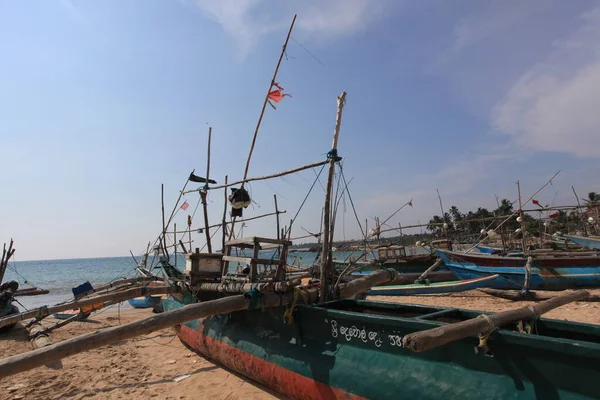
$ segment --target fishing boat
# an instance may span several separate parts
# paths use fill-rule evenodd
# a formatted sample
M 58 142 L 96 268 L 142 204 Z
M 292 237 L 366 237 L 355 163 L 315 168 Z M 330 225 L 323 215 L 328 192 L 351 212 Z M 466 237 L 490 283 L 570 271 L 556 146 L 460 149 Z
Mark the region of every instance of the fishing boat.
M 499 254 L 503 252 L 503 249 L 501 248 L 497 248 L 486 246 L 478 245 L 476 247 L 479 252 L 486 254 Z
M 573 253 L 565 253 L 559 252 L 534 254 L 529 265 L 527 257 L 505 257 L 493 255 L 454 252 L 442 250 L 436 250 L 438 254 L 448 268 L 458 277 L 464 280 L 499 275 L 496 279 L 489 281 L 486 286 L 498 289 L 520 289 L 559 290 L 582 287 L 600 287 L 600 257 L 596 254 L 573 255 Z
M 600 250 L 600 237 L 587 237 L 575 236 L 567 235 L 566 238 L 567 239 L 572 242 L 583 247 L 585 247 L 592 250 Z
M 437 294 L 461 292 L 475 289 L 486 286 L 489 282 L 499 277 L 497 274 L 484 277 L 465 280 L 443 282 L 427 283 L 423 284 L 417 283 L 405 285 L 379 286 L 373 288 L 366 294 L 370 296 L 403 296 L 414 295 Z
M 434 399 L 444 398 L 503 399 L 544 399 L 549 398 L 590 399 L 598 397 L 597 381 L 600 377 L 600 326 L 542 319 L 536 322 L 537 333 L 518 333 L 516 328 L 496 331 L 487 341 L 490 352 L 486 355 L 472 351 L 480 341 L 471 337 L 422 353 L 415 353 L 403 347 L 403 337 L 411 333 L 478 317 L 480 312 L 450 308 L 345 300 L 314 306 L 296 306 L 293 324 L 284 323 L 285 307 L 274 308 L 266 312 L 259 310 L 238 312 L 190 321 L 177 327 L 177 333 L 184 343 L 201 354 L 292 399 L 398 399 L 400 392 L 405 398 Z M 165 310 L 176 309 L 196 300 L 189 296 L 165 300 Z
M 382 269 L 344 284 L 332 269 L 332 237 L 335 208 L 340 199 L 332 198 L 335 168 L 341 159 L 336 152 L 345 94 L 339 96 L 333 144 L 326 160 L 268 176 L 277 177 L 318 166 L 329 166 L 323 215 L 322 255 L 308 282 L 286 270 L 288 249 L 291 245 L 290 230 L 277 230 L 277 237 L 233 237 L 235 223 L 249 199 L 230 198 L 232 219 L 222 223 L 223 253 L 212 253 L 208 222 L 206 217 L 207 253 L 186 251 L 185 271 L 164 267 L 167 298 L 163 300 L 165 313 L 152 318 L 106 329 L 99 334 L 92 334 L 0 360 L 0 378 L 40 366 L 62 357 L 175 325 L 178 336 L 186 345 L 207 357 L 291 399 L 394 399 L 412 397 L 421 399 L 444 398 L 528 399 L 539 398 L 591 399 L 598 396 L 597 383 L 600 379 L 600 326 L 538 319 L 540 314 L 562 304 L 586 298 L 590 293 L 580 291 L 557 297 L 555 302 L 493 315 L 459 309 L 362 301 L 352 298 L 378 284 L 392 282 L 400 275 L 392 268 Z M 260 252 L 265 244 L 277 246 L 270 258 L 262 258 Z M 247 265 L 242 271 L 231 271 L 229 263 Z M 242 183 L 268 178 L 260 177 L 248 178 L 245 173 Z M 163 249 L 166 253 L 165 234 L 168 224 L 163 222 Z M 286 51 L 287 38 L 278 62 L 278 67 Z M 206 185 L 199 194 L 217 188 Z M 277 68 L 270 85 L 271 90 L 276 77 Z M 137 288 L 135 298 L 140 296 L 141 288 Z M 227 189 L 236 182 L 219 188 Z

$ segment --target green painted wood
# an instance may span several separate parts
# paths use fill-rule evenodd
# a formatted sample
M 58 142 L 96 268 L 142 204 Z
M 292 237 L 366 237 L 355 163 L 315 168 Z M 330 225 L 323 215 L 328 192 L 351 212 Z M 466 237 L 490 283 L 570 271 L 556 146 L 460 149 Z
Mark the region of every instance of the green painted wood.
M 418 319 L 416 317 L 443 311 L 444 307 L 433 307 L 344 300 L 328 303 L 322 306 L 299 306 L 295 313 L 295 323 L 284 325 L 282 317 L 284 308 L 238 312 L 209 318 L 203 321 L 202 333 L 265 360 L 307 377 L 367 398 L 380 399 L 398 399 L 401 392 L 403 398 L 435 399 L 448 398 L 481 399 L 591 399 L 600 396 L 596 383 L 600 381 L 600 326 L 541 319 L 537 324 L 538 336 L 503 330 L 491 336 L 488 343 L 493 356 L 474 353 L 474 347 L 478 342 L 477 338 L 470 338 L 422 353 L 415 353 L 401 347 L 401 338 L 409 333 L 438 326 L 446 322 L 452 322 L 478 316 L 478 312 L 457 310 L 437 316 L 442 321 Z M 166 309 L 183 306 L 184 302 L 171 299 L 164 304 Z M 199 321 L 192 321 L 185 324 L 196 329 Z

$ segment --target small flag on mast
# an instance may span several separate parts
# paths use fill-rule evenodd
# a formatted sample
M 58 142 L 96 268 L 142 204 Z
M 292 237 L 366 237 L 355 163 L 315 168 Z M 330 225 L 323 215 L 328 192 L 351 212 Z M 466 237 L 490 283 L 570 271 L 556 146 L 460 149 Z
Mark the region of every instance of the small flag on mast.
M 283 93 L 283 88 L 278 84 L 280 83 L 273 83 L 273 85 L 276 89 L 269 92 L 267 98 L 268 96 L 268 99 L 273 101 L 277 103 L 287 96 L 292 97 L 290 94 Z M 273 104 L 269 102 L 270 105 L 275 109 L 276 109 L 274 105 Z
M 181 206 L 180 208 L 184 210 L 184 211 L 188 209 L 189 205 L 189 204 L 186 200 Z

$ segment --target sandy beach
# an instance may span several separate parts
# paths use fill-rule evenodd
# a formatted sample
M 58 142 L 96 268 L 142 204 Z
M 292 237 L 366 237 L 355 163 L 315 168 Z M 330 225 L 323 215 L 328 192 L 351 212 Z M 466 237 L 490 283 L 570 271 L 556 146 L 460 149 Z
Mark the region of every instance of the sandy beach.
M 163 330 L 77 355 L 62 360 L 62 369 L 38 368 L 0 380 L 0 399 L 122 399 L 145 398 L 168 399 L 195 399 L 199 398 L 222 399 L 272 399 L 281 398 L 264 387 L 219 366 L 186 348 L 174 334 L 173 328 Z M 387 301 L 447 306 L 496 312 L 527 305 L 533 302 L 517 302 L 498 298 L 475 290 L 470 292 L 448 295 L 442 295 L 370 298 L 380 301 Z M 55 343 L 84 333 L 129 322 L 152 315 L 151 310 L 130 310 L 117 312 L 113 309 L 91 316 L 87 322 L 75 322 L 52 332 L 52 339 Z M 600 324 L 600 303 L 583 301 L 569 304 L 548 313 L 544 317 L 573 321 Z M 0 351 L 3 357 L 32 350 L 25 330 L 19 325 L 9 333 L 0 336 Z M 589 291 L 596 296 L 600 296 L 600 289 Z M 46 325 L 52 323 L 48 317 Z

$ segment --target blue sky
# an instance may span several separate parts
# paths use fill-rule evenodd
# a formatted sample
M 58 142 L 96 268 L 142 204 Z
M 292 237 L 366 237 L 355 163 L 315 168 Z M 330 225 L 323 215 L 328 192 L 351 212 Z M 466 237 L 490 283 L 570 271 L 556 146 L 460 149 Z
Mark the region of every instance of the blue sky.
M 591 190 L 600 191 L 596 166 L 600 152 L 600 114 L 596 110 L 600 95 L 600 8 L 595 1 L 489 1 L 418 2 L 349 0 L 295 1 L 90 1 L 0 1 L 0 107 L 1 171 L 0 241 L 17 240 L 17 260 L 126 255 L 130 249 L 137 253 L 160 232 L 160 184 L 165 183 L 167 209 L 171 208 L 190 170 L 205 174 L 207 127 L 213 127 L 211 176 L 218 181 L 241 178 L 251 138 L 283 39 L 294 13 L 299 16 L 277 81 L 293 96 L 266 110 L 249 173 L 254 177 L 321 160 L 331 145 L 337 97 L 344 89 L 348 94 L 339 146 L 360 220 L 375 216 L 383 219 L 412 197 L 415 207 L 402 210 L 390 223 L 421 223 L 439 211 L 435 189 L 440 189 L 446 209 L 454 204 L 464 211 L 480 206 L 495 207 L 495 195 L 516 199 L 515 180 L 521 180 L 524 197 L 528 197 L 560 168 L 562 174 L 538 197 L 544 203 L 573 204 L 572 184 L 582 197 Z M 273 211 L 272 193 L 278 194 L 280 207 L 289 211 L 281 218 L 288 223 L 316 176 L 311 170 L 284 178 L 250 185 L 255 204 L 244 211 L 246 217 Z M 293 236 L 318 229 L 323 190 L 319 184 L 299 216 Z M 349 207 L 339 214 L 337 238 L 357 238 L 359 230 Z M 275 219 L 269 218 L 250 225 L 245 234 L 275 235 Z M 223 192 L 210 192 L 210 221 L 220 220 Z M 180 212 L 175 222 L 182 228 L 186 213 Z M 193 209 L 198 196 L 185 196 Z M 195 245 L 203 245 L 202 235 L 194 234 Z

